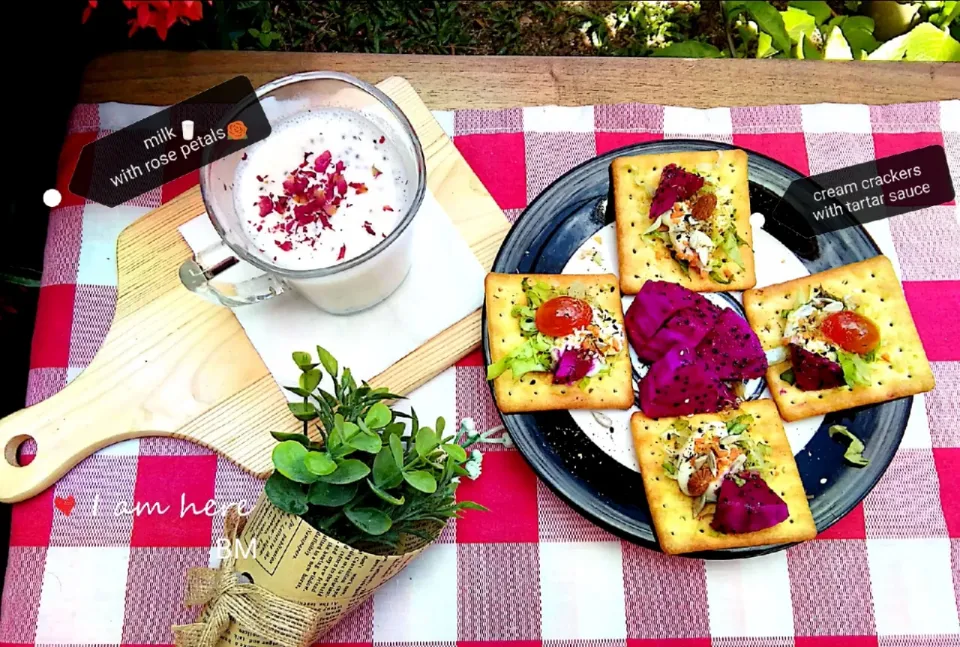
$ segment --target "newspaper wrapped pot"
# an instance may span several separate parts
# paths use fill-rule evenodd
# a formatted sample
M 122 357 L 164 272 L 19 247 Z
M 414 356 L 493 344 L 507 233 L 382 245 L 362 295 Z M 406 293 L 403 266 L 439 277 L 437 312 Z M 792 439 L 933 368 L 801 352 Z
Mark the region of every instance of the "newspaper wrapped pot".
M 249 518 L 245 522 L 233 507 L 225 521 L 225 535 L 232 548 L 218 569 L 196 568 L 188 571 L 185 604 L 190 606 L 201 604 L 205 606 L 196 624 L 173 626 L 176 647 L 307 647 L 419 555 L 429 542 L 409 535 L 405 553 L 395 555 L 374 555 L 348 546 L 321 533 L 299 517 L 283 512 L 262 495 Z M 443 528 L 439 525 L 431 535 L 434 539 Z

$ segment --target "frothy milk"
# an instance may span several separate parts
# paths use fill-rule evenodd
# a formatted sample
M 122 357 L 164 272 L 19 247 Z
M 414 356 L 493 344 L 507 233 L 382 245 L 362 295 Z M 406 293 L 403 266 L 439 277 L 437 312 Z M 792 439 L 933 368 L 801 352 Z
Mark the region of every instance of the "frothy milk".
M 320 108 L 295 115 L 274 125 L 270 137 L 249 147 L 234 174 L 234 201 L 237 215 L 252 247 L 274 266 L 290 270 L 312 270 L 334 266 L 362 255 L 389 236 L 410 208 L 418 190 L 418 173 L 409 144 L 387 126 L 381 126 L 377 117 L 337 108 Z M 287 279 L 307 300 L 330 312 L 345 314 L 372 306 L 393 293 L 411 268 L 414 221 L 394 242 L 360 265 L 324 277 Z
M 394 141 L 392 133 L 360 113 L 336 108 L 322 108 L 299 114 L 274 125 L 269 138 L 248 147 L 245 158 L 237 166 L 234 184 L 236 208 L 246 235 L 265 259 L 282 269 L 307 270 L 329 267 L 361 255 L 388 236 L 409 207 L 415 191 L 413 163 L 406 151 Z

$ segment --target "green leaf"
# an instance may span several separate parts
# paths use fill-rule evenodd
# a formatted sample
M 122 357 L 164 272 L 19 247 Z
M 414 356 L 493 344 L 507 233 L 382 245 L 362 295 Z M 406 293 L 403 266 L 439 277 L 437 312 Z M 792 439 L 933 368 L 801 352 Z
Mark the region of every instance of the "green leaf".
M 399 506 L 405 504 L 405 499 L 402 495 L 398 498 L 390 494 L 376 485 L 368 479 L 366 482 L 371 490 L 377 497 L 393 505 Z
M 711 44 L 692 40 L 671 43 L 665 47 L 653 50 L 651 56 L 656 57 L 704 58 L 719 58 L 723 57 L 723 52 Z
M 389 442 L 390 448 L 396 465 L 398 469 L 402 469 L 404 462 L 404 451 L 399 437 L 391 434 Z
M 370 472 L 369 467 L 360 460 L 352 459 L 347 459 L 339 463 L 336 470 L 332 473 L 325 476 L 320 477 L 320 480 L 326 483 L 337 484 L 346 484 L 361 480 L 367 476 Z
M 832 11 L 828 4 L 823 0 L 791 0 L 788 6 L 798 8 L 808 13 L 813 16 L 817 24 L 821 24 L 830 19 L 832 15 Z
M 838 23 L 852 51 L 854 58 L 858 60 L 863 59 L 878 48 L 880 44 L 873 35 L 874 27 L 874 21 L 866 16 L 851 16 Z
M 838 435 L 845 437 L 849 440 L 849 444 L 844 454 L 844 459 L 856 466 L 863 467 L 869 465 L 870 460 L 862 456 L 865 446 L 863 442 L 854 435 L 844 425 L 832 425 L 828 431 L 831 439 Z
M 809 60 L 823 60 L 823 55 L 817 47 L 812 41 L 809 36 L 805 36 L 801 46 L 802 58 Z
M 265 494 L 272 504 L 285 512 L 299 516 L 304 514 L 308 511 L 307 498 L 301 485 L 286 478 L 278 472 L 274 472 L 267 480 L 265 486 Z
M 298 442 L 308 448 L 312 442 L 311 440 L 307 435 L 299 433 L 271 432 L 273 438 L 280 442 L 287 441 L 294 441 Z
M 315 482 L 318 476 L 307 470 L 304 463 L 305 458 L 307 454 L 307 450 L 301 443 L 294 440 L 288 440 L 277 445 L 272 452 L 272 460 L 277 471 L 290 480 L 307 484 Z
M 769 58 L 778 52 L 772 45 L 772 37 L 768 34 L 764 32 L 760 32 L 758 39 L 758 46 L 756 56 L 757 59 Z
M 823 58 L 827 60 L 853 60 L 853 54 L 851 49 L 843 34 L 841 26 L 834 26 L 831 30 L 826 40 L 823 53 Z
M 311 451 L 306 454 L 304 459 L 304 463 L 307 470 L 318 476 L 325 476 L 334 472 L 337 468 L 337 464 L 328 453 L 324 452 Z
M 261 25 L 261 30 L 265 32 L 270 32 L 272 26 L 269 20 L 264 20 Z
M 401 470 L 394 459 L 391 448 L 387 447 L 383 447 L 377 455 L 374 460 L 372 473 L 374 482 L 377 486 L 389 489 L 397 486 L 403 481 Z
M 723 6 L 725 17 L 729 23 L 730 21 L 744 9 L 747 2 L 746 0 L 724 0 Z
M 305 398 L 311 396 L 310 392 L 303 389 L 299 387 L 293 387 L 285 386 L 283 388 L 301 397 Z
M 790 6 L 786 11 L 780 12 L 784 23 L 785 28 L 792 42 L 797 44 L 801 43 L 804 36 L 812 34 L 817 30 L 815 19 L 811 14 L 803 10 Z
M 796 380 L 794 372 L 792 368 L 787 368 L 789 369 L 784 370 L 780 375 L 781 380 L 791 385 L 795 384 Z
M 392 421 L 392 414 L 389 408 L 382 402 L 377 402 L 368 410 L 364 420 L 366 425 L 371 429 L 380 429 L 387 426 Z
M 392 526 L 392 520 L 388 515 L 381 511 L 374 508 L 346 508 L 344 511 L 345 516 L 358 528 L 369 535 L 379 536 L 389 531 Z
M 482 505 L 471 501 L 463 501 L 456 504 L 457 509 L 465 509 L 481 511 L 485 512 L 489 512 L 489 509 Z
M 908 61 L 932 61 L 953 62 L 960 61 L 960 43 L 947 33 L 938 29 L 928 23 L 922 23 L 906 34 L 906 49 L 904 58 Z
M 351 501 L 356 495 L 358 490 L 358 484 L 354 483 L 343 485 L 338 485 L 321 482 L 317 482 L 310 486 L 308 494 L 308 502 L 312 505 L 316 505 L 326 507 L 340 507 L 345 505 Z
M 338 361 L 325 349 L 318 345 L 317 348 L 318 356 L 321 363 L 328 374 L 335 378 L 338 373 Z
M 420 457 L 424 457 L 434 450 L 439 444 L 439 440 L 435 432 L 428 427 L 422 427 L 416 435 L 415 446 L 417 453 Z
M 373 433 L 361 432 L 351 437 L 347 442 L 348 445 L 358 450 L 376 455 L 381 450 L 382 444 L 381 438 L 377 435 Z
M 780 51 L 789 52 L 791 47 L 791 41 L 784 25 L 784 21 L 779 11 L 768 2 L 760 0 L 748 0 L 743 3 L 743 7 L 761 30 L 771 35 L 774 44 Z
M 316 389 L 320 382 L 322 375 L 319 369 L 314 368 L 303 372 L 299 379 L 299 388 L 309 393 Z
M 255 28 L 248 28 L 248 33 L 252 36 L 258 39 L 261 33 L 261 32 Z
M 312 362 L 312 357 L 309 353 L 301 351 L 296 351 L 292 353 L 293 360 L 301 370 L 309 370 L 315 367 L 317 365 Z
M 460 445 L 447 443 L 441 446 L 444 452 L 454 460 L 459 463 L 463 463 L 468 459 L 465 450 Z
M 438 417 L 435 425 L 435 429 L 437 436 L 442 438 L 446 425 L 445 419 L 442 417 Z
M 838 353 L 838 361 L 842 368 L 846 384 L 850 386 L 870 386 L 872 383 L 869 377 L 870 373 L 870 366 L 861 356 L 855 353 L 850 353 L 840 350 Z
M 288 403 L 288 407 L 292 414 L 298 419 L 304 421 L 308 421 L 317 417 L 317 411 L 313 404 L 308 402 L 294 402 Z
M 430 494 L 434 493 L 437 488 L 437 482 L 434 476 L 429 472 L 422 470 L 411 470 L 403 473 L 403 477 L 406 482 L 414 488 L 425 493 Z

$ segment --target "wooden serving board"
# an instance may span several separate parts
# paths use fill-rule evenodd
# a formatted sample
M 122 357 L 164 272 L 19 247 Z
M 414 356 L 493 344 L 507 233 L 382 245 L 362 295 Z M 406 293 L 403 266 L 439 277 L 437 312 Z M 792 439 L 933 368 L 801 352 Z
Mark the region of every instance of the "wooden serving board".
M 171 436 L 190 440 L 215 450 L 262 479 L 272 471 L 271 452 L 275 442 L 268 432 L 300 430 L 300 423 L 289 414 L 285 398 L 230 309 L 210 303 L 186 290 L 179 281 L 178 268 L 192 253 L 177 228 L 206 211 L 197 187 L 128 226 L 118 238 L 118 293 L 115 318 L 101 348 L 91 364 L 62 391 L 44 401 L 0 420 L 0 437 L 6 460 L 0 462 L 0 502 L 15 502 L 38 494 L 93 451 L 124 439 L 147 436 Z M 406 113 L 420 138 L 428 168 L 428 186 L 485 268 L 489 269 L 510 224 L 408 81 L 393 76 L 377 85 Z M 370 380 L 403 395 L 440 373 L 479 345 L 481 328 L 479 310 L 454 325 Z M 17 448 L 30 436 L 37 441 L 37 457 L 25 467 L 17 465 Z

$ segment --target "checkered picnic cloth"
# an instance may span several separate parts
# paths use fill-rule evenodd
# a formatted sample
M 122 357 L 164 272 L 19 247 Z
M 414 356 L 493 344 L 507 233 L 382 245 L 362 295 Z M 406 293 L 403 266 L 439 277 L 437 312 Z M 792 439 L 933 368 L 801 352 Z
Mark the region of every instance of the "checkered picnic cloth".
M 487 645 L 608 647 L 955 646 L 960 644 L 960 232 L 957 207 L 951 204 L 908 214 L 869 226 L 874 238 L 899 269 L 907 297 L 937 379 L 937 390 L 917 397 L 904 441 L 888 472 L 860 506 L 817 539 L 782 552 L 742 561 L 712 562 L 666 556 L 617 539 L 579 516 L 539 481 L 515 449 L 487 448 L 482 478 L 462 484 L 460 495 L 492 509 L 452 524 L 434 547 L 325 637 L 331 643 L 483 647 Z M 195 611 L 181 607 L 185 569 L 210 563 L 223 519 L 192 512 L 212 499 L 222 506 L 256 499 L 263 485 L 226 460 L 186 441 L 151 438 L 118 443 L 81 462 L 51 489 L 14 507 L 10 554 L 0 618 L 0 644 L 156 645 L 172 643 L 170 625 L 192 621 Z M 437 112 L 437 118 L 511 220 L 558 175 L 595 155 L 628 144 L 670 137 L 697 137 L 727 142 L 770 155 L 808 175 L 932 144 L 945 146 L 955 186 L 960 186 L 960 101 L 892 106 L 824 105 L 699 110 L 641 105 Z M 196 183 L 196 175 L 177 180 L 114 210 L 86 202 L 67 192 L 68 178 L 82 146 L 151 112 L 147 107 L 107 104 L 76 107 L 62 156 L 59 186 L 65 201 L 51 213 L 30 377 L 29 402 L 37 402 L 62 388 L 91 361 L 110 324 L 116 295 L 115 241 L 122 228 Z M 481 357 L 475 353 L 417 391 L 411 399 L 422 416 L 474 417 L 481 429 L 501 424 L 485 383 Z

